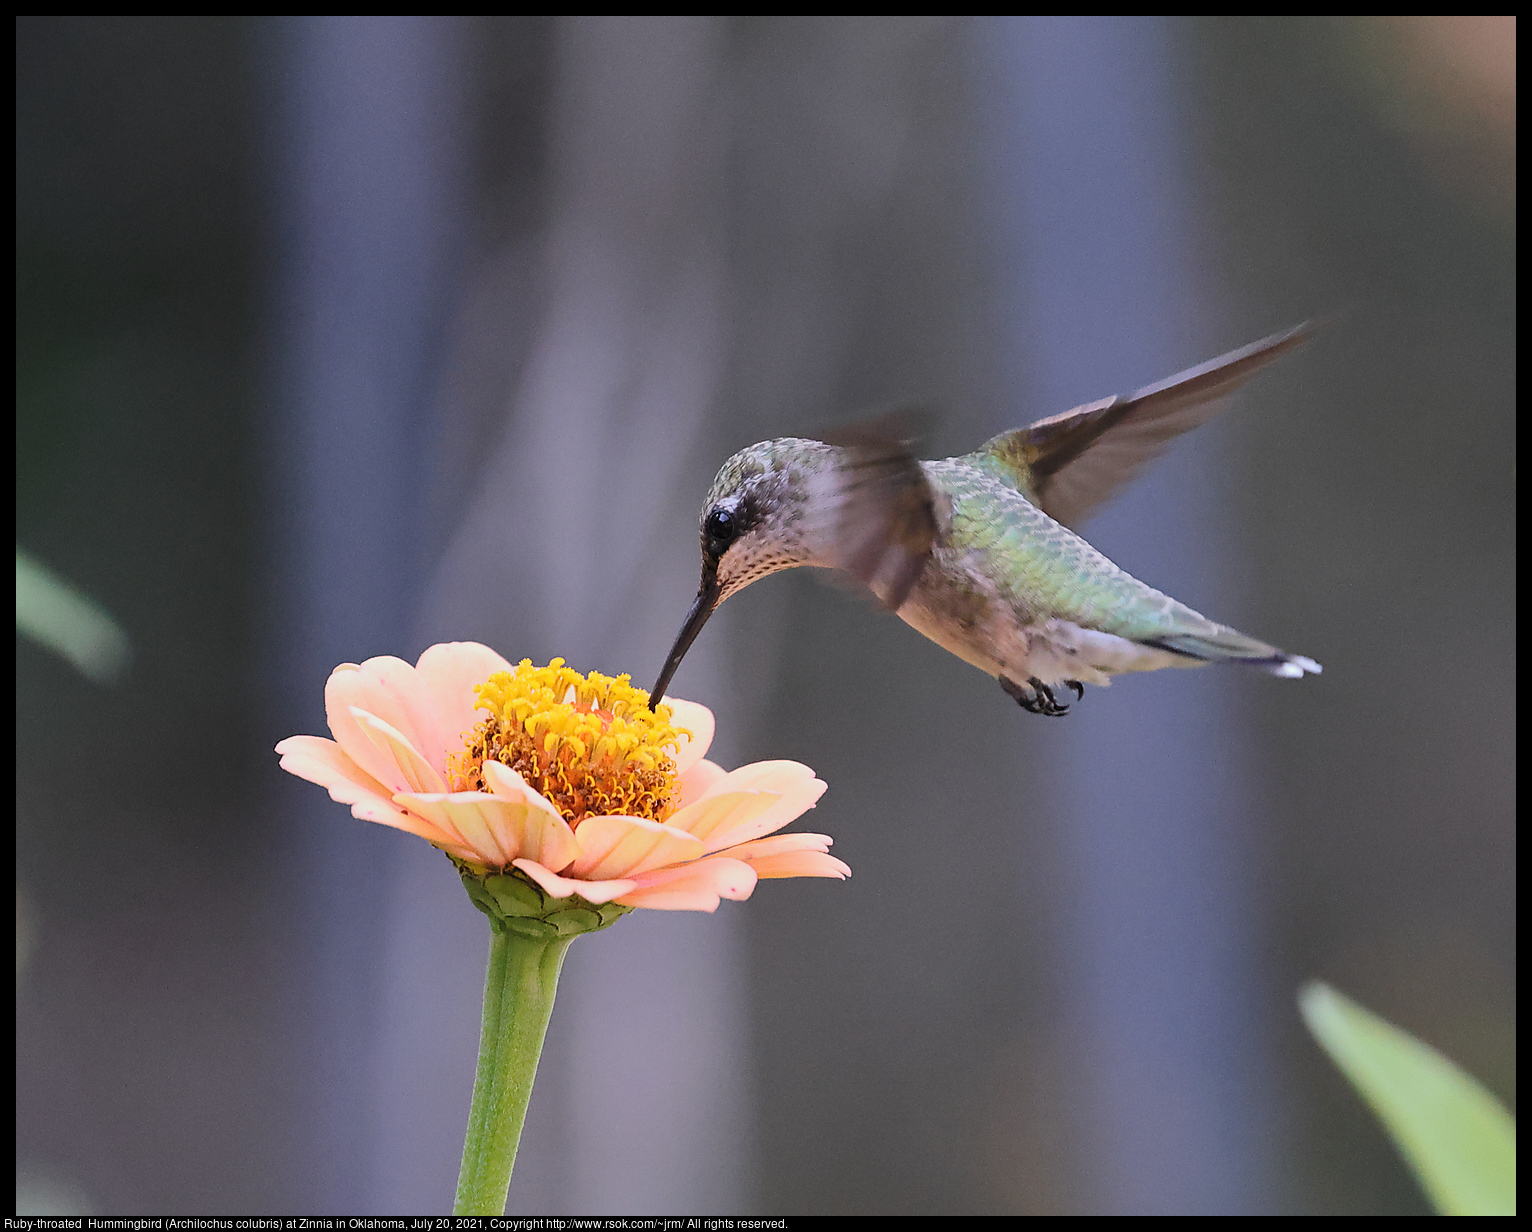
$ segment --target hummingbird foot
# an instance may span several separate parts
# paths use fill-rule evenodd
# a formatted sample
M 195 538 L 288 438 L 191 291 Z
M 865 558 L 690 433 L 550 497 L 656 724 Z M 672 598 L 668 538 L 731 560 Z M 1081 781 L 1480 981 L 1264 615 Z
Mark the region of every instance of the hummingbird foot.
M 1054 717 L 1061 717 L 1070 711 L 1070 703 L 1058 701 L 1051 688 L 1036 677 L 1029 677 L 1026 685 L 1022 685 L 1005 677 L 1000 677 L 1001 686 L 1007 694 L 1017 701 L 1021 707 L 1031 713 Z M 1083 686 L 1079 681 L 1069 680 L 1062 682 L 1076 693 L 1076 701 L 1083 697 Z

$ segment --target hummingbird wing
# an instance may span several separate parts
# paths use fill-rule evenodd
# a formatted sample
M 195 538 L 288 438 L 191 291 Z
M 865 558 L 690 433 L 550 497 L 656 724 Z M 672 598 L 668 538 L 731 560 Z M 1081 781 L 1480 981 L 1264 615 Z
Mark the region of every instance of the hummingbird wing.
M 824 442 L 841 447 L 834 477 L 834 566 L 867 585 L 885 606 L 896 611 L 905 602 L 924 569 L 939 533 L 938 499 L 910 446 L 914 431 L 909 415 L 892 413 L 824 434 Z
M 1049 516 L 1072 529 L 1134 477 L 1177 436 L 1204 423 L 1218 413 L 1235 390 L 1269 362 L 1310 338 L 1311 326 L 1304 324 L 1228 353 L 1128 395 L 1105 398 L 996 436 L 971 456 L 993 472 L 999 472 Z

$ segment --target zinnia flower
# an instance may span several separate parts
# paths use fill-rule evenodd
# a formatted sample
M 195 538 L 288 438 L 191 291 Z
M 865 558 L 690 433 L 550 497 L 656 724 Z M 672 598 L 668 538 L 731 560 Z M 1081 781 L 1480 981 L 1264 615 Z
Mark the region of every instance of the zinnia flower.
M 432 645 L 414 666 L 389 655 L 335 668 L 325 688 L 327 718 L 334 740 L 296 735 L 276 745 L 284 769 L 325 787 L 357 817 L 415 833 L 454 857 L 466 879 L 518 870 L 548 897 L 630 907 L 714 911 L 721 898 L 747 899 L 759 878 L 850 875 L 847 865 L 827 853 L 832 840 L 823 834 L 774 834 L 815 804 L 826 787 L 807 766 L 791 761 L 759 762 L 728 772 L 704 757 L 713 736 L 714 716 L 702 705 L 672 698 L 649 711 L 647 694 L 623 676 L 581 675 L 556 658 L 544 669 L 524 660 L 515 668 L 487 646 L 467 642 Z

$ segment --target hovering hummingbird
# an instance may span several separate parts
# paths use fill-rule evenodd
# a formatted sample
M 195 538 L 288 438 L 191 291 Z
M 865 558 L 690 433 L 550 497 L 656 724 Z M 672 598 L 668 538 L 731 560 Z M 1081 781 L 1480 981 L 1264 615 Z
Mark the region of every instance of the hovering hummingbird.
M 940 646 L 998 679 L 1004 691 L 1030 712 L 1058 717 L 1070 708 L 1054 691 L 1061 685 L 1082 698 L 1084 683 L 1105 686 L 1115 674 L 1235 660 L 1286 678 L 1321 672 L 1321 666 L 1215 622 L 1127 574 L 1075 533 L 1079 524 L 1179 435 L 1213 418 L 1236 389 L 1270 361 L 1307 340 L 1303 326 L 1241 348 L 1131 394 L 1106 398 L 998 435 L 969 455 L 921 462 L 912 455 L 897 416 L 843 429 L 821 440 L 778 438 L 750 446 L 726 460 L 712 484 L 701 514 L 702 573 L 699 591 L 650 696 L 657 704 L 687 650 L 717 605 L 749 584 L 774 572 L 803 565 L 840 569 L 871 589 L 881 603 Z

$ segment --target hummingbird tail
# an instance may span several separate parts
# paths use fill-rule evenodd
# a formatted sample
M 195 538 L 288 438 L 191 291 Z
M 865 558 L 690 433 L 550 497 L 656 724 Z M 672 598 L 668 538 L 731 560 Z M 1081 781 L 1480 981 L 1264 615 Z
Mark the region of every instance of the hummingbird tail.
M 1204 662 L 1225 661 L 1236 662 L 1268 672 L 1273 675 L 1286 678 L 1300 678 L 1306 674 L 1320 674 L 1322 666 L 1306 656 L 1288 654 L 1268 645 L 1247 637 L 1231 629 L 1214 636 L 1187 634 L 1166 637 L 1144 643 L 1167 651 Z

